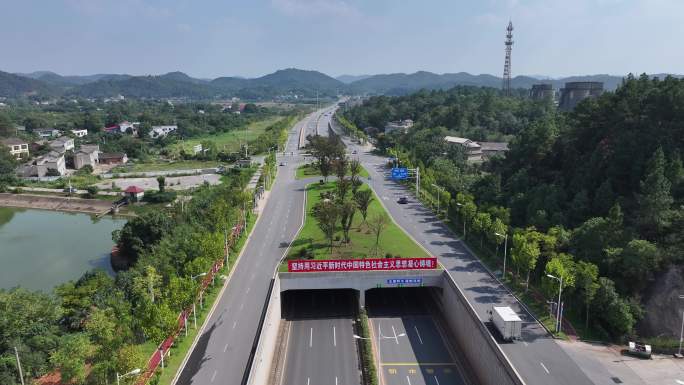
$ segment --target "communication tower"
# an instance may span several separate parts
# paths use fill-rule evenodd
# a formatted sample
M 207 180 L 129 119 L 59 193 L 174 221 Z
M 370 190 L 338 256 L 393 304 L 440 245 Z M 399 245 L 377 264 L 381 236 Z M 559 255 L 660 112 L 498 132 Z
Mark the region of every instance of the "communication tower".
M 513 42 L 513 26 L 511 21 L 509 21 L 506 37 L 505 44 L 505 63 L 503 77 L 503 91 L 506 96 L 510 96 L 511 92 L 511 54 Z

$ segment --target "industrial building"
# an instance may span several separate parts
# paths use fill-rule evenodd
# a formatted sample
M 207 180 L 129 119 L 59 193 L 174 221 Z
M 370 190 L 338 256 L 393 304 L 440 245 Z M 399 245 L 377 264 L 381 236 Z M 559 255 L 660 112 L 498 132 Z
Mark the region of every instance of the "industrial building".
M 542 83 L 544 84 L 533 84 L 531 89 L 530 94 L 531 99 L 536 100 L 554 100 L 555 94 L 552 84 Z
M 565 87 L 560 90 L 560 94 L 559 109 L 563 111 L 572 111 L 580 101 L 590 97 L 595 98 L 603 94 L 604 90 L 603 82 L 570 82 L 565 83 Z

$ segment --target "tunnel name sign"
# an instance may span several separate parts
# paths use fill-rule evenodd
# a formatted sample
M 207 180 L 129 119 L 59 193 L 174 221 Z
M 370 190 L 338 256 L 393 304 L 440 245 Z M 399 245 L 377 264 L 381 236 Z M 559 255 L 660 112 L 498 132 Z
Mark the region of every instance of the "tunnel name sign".
M 369 259 L 339 260 L 292 260 L 288 261 L 288 272 L 309 272 L 364 271 L 382 271 L 405 270 L 428 270 L 437 268 L 437 258 L 413 258 Z

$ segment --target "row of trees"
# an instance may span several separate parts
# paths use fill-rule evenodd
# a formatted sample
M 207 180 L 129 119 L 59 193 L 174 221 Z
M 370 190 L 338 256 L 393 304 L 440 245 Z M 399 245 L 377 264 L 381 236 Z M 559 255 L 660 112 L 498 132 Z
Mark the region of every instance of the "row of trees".
M 192 303 L 197 293 L 199 283 L 196 277 L 207 270 L 224 255 L 224 233 L 241 220 L 243 203 L 250 198 L 242 191 L 250 175 L 235 174 L 226 185 L 201 187 L 190 201 L 166 211 L 149 212 L 132 219 L 113 236 L 120 250 L 124 264 L 130 267 L 112 277 L 101 271 L 88 272 L 79 279 L 56 287 L 54 294 L 27 291 L 23 289 L 0 290 L 0 338 L 0 384 L 19 384 L 13 348 L 17 347 L 27 377 L 36 377 L 56 369 L 60 371 L 63 383 L 113 384 L 116 372 L 124 373 L 134 368 L 144 368 L 148 358 L 142 349 L 142 343 L 157 345 L 174 329 L 179 312 Z
M 355 215 L 358 210 L 363 219 L 362 223 L 370 228 L 375 236 L 375 254 L 378 252 L 381 233 L 389 223 L 389 219 L 385 214 L 372 217 L 368 220 L 368 209 L 373 199 L 372 189 L 362 188 L 363 184 L 360 178 L 362 167 L 358 159 L 349 160 L 344 153 L 344 147 L 337 136 L 333 135 L 329 137 L 314 136 L 309 137 L 310 149 L 317 160 L 316 164 L 325 179 L 332 170 L 336 177 L 335 190 L 321 193 L 320 199 L 313 207 L 312 214 L 328 242 L 330 252 L 332 252 L 336 233 L 341 229 L 343 236 L 342 241 L 347 244 L 351 242 L 350 232 Z

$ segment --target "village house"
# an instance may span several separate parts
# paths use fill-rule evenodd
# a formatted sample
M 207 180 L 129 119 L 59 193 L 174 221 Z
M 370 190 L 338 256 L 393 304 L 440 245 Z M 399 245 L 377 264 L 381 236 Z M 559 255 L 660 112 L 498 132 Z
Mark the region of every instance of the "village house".
M 478 142 L 481 147 L 483 159 L 488 159 L 494 156 L 502 155 L 509 150 L 508 143 L 504 142 Z
M 170 133 L 177 130 L 177 125 L 165 125 L 163 126 L 152 126 L 151 130 L 149 133 L 150 137 L 153 138 L 165 137 L 166 136 Z
M 88 130 L 86 129 L 73 129 L 75 130 L 71 130 L 72 134 L 77 137 L 80 138 L 84 137 L 88 135 Z
M 62 136 L 49 143 L 50 148 L 55 151 L 62 153 L 74 149 L 74 139 L 68 137 Z
M 29 145 L 27 141 L 21 139 L 15 138 L 8 138 L 1 141 L 5 146 L 9 147 L 10 154 L 14 156 L 18 159 L 25 158 L 29 158 Z
M 80 169 L 87 165 L 89 165 L 94 168 L 98 162 L 99 164 L 99 153 L 100 155 L 99 145 L 82 145 L 79 150 L 75 153 L 74 158 L 74 165 L 75 169 Z
M 405 134 L 413 126 L 414 122 L 410 119 L 405 119 L 407 120 L 403 120 L 392 122 L 388 122 L 385 127 L 385 133 L 390 133 L 396 131 L 398 131 Z
M 465 138 L 450 136 L 445 136 L 444 140 L 448 143 L 460 146 L 464 149 L 466 156 L 468 161 L 472 162 L 481 161 L 482 159 L 482 153 L 481 146 L 476 142 L 469 139 Z
M 47 154 L 37 158 L 31 162 L 26 164 L 19 168 L 19 175 L 26 177 L 35 177 L 33 176 L 41 177 L 48 176 L 52 174 L 55 176 L 59 175 L 60 176 L 66 174 L 66 165 L 64 155 L 55 151 L 51 151 Z
M 37 128 L 32 131 L 37 135 L 42 138 L 51 138 L 59 136 L 61 132 L 59 130 L 52 128 Z
M 100 164 L 123 164 L 127 163 L 128 159 L 126 153 L 100 153 L 98 157 Z

